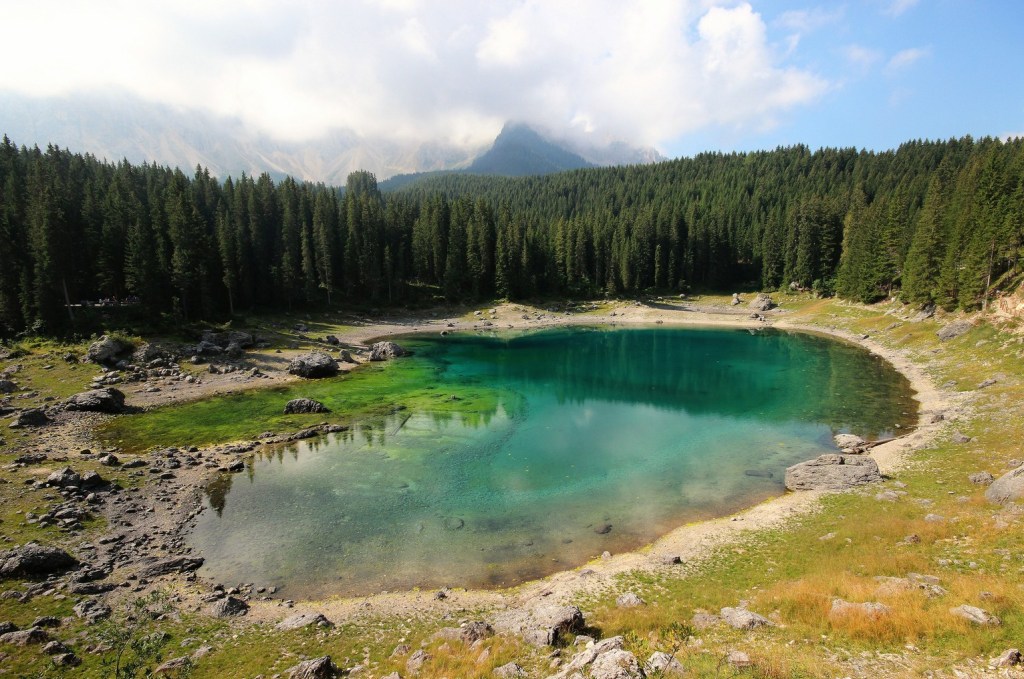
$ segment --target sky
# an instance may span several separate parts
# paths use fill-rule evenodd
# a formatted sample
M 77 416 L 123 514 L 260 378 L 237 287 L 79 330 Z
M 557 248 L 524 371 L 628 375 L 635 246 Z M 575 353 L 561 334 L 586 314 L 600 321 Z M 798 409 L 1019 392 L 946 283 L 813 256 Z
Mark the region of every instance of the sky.
M 794 144 L 886 150 L 910 139 L 1024 135 L 1024 2 L 1013 0 L 856 0 L 820 3 L 783 0 L 144 0 L 0 0 L 5 29 L 0 45 L 0 89 L 40 97 L 78 93 L 125 92 L 153 101 L 237 118 L 253 130 L 287 141 L 309 141 L 337 128 L 400 140 L 434 140 L 469 146 L 487 142 L 510 120 L 529 123 L 554 135 L 654 147 L 670 158 L 712 150 L 754 150 Z

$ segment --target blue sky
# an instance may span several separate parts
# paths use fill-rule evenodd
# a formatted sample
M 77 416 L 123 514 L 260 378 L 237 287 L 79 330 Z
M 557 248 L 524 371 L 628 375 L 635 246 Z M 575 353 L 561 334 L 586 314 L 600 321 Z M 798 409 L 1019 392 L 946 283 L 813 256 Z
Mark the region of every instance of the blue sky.
M 109 91 L 237 119 L 254 130 L 283 140 L 310 141 L 339 128 L 372 138 L 478 146 L 492 140 L 508 119 L 530 123 L 556 136 L 653 146 L 671 158 L 711 150 L 752 150 L 794 144 L 885 149 L 915 138 L 1024 135 L 1024 3 L 1013 0 L 854 0 L 826 3 L 754 0 L 307 0 L 2 0 L 7 30 L 0 44 L 0 90 L 37 98 Z
M 795 1 L 756 4 L 777 41 L 792 33 L 792 12 L 807 12 L 812 30 L 801 31 L 799 41 L 786 58 L 789 64 L 816 73 L 829 82 L 827 90 L 813 100 L 792 109 L 777 128 L 762 133 L 717 129 L 709 137 L 689 135 L 671 143 L 674 154 L 689 154 L 708 147 L 747 149 L 802 143 L 812 146 L 851 146 L 885 150 L 915 138 L 942 139 L 950 137 L 1024 135 L 1024 3 L 1012 1 L 921 0 L 914 3 L 897 4 L 882 2 L 858 2 L 815 5 Z

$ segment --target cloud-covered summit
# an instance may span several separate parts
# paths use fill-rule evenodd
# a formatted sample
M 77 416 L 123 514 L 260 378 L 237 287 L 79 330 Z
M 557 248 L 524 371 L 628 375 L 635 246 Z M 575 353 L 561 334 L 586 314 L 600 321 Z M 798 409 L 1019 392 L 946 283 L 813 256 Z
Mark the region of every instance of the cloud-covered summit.
M 111 89 L 126 91 L 153 102 L 207 110 L 215 115 L 236 117 L 253 130 L 287 141 L 312 140 L 338 128 L 368 136 L 478 146 L 493 138 L 506 120 L 520 120 L 561 135 L 604 145 L 617 140 L 664 149 L 676 138 L 710 126 L 742 129 L 771 127 L 785 111 L 817 98 L 828 84 L 809 69 L 786 64 L 786 54 L 771 41 L 765 20 L 748 4 L 722 0 L 499 0 L 495 1 L 353 0 L 348 2 L 264 0 L 158 0 L 151 2 L 75 0 L 38 0 L 6 7 L 7 25 L 26 29 L 7 31 L 0 50 L 5 63 L 19 66 L 0 70 L 0 88 L 39 97 Z

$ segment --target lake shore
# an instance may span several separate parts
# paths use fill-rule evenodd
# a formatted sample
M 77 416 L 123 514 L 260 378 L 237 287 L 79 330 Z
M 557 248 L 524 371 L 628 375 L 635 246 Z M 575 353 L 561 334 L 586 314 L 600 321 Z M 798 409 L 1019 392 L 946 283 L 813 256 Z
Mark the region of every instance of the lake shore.
M 524 609 L 553 602 L 567 602 L 578 596 L 613 590 L 618 577 L 634 571 L 662 572 L 680 568 L 665 562 L 677 558 L 690 567 L 712 557 L 715 551 L 754 532 L 780 527 L 792 519 L 818 510 L 821 492 L 787 492 L 727 516 L 695 522 L 675 529 L 649 545 L 633 551 L 616 554 L 506 590 L 468 590 L 456 588 L 440 600 L 431 592 L 391 592 L 351 598 L 332 598 L 301 603 L 301 609 L 322 613 L 331 620 L 344 621 L 364 617 L 415 614 L 428 617 L 460 609 Z M 617 304 L 614 309 L 571 314 L 531 309 L 514 303 L 480 309 L 480 315 L 431 318 L 400 318 L 362 325 L 338 336 L 342 343 L 366 349 L 371 342 L 413 332 L 521 330 L 572 325 L 658 325 L 684 327 L 707 326 L 750 328 L 767 327 L 825 335 L 861 346 L 886 360 L 909 380 L 919 403 L 918 425 L 911 433 L 873 448 L 870 453 L 885 476 L 895 473 L 905 464 L 908 451 L 927 445 L 946 423 L 932 420 L 934 414 L 955 407 L 955 395 L 936 386 L 923 369 L 902 353 L 861 336 L 837 329 L 808 324 L 790 318 L 782 307 L 759 315 L 765 320 L 753 319 L 745 304 L 737 307 L 669 300 L 654 305 L 634 303 Z M 253 619 L 275 620 L 292 612 L 279 602 L 259 602 L 250 613 Z

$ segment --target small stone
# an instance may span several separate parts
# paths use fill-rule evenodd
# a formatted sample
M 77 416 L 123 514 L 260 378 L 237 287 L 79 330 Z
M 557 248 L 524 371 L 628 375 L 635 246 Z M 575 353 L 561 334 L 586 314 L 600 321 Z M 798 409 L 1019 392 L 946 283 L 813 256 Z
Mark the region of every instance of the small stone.
M 742 651 L 734 650 L 729 652 L 727 659 L 729 665 L 736 669 L 742 669 L 751 667 L 753 663 L 747 653 Z
M 995 480 L 993 475 L 986 471 L 979 472 L 969 475 L 969 480 L 974 484 L 987 486 L 992 484 Z

